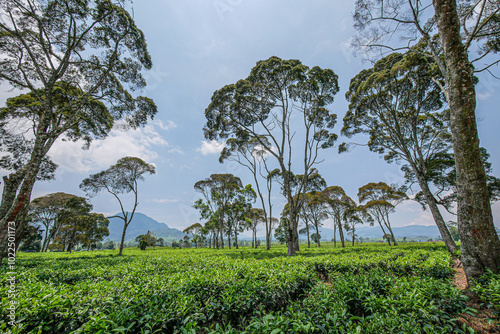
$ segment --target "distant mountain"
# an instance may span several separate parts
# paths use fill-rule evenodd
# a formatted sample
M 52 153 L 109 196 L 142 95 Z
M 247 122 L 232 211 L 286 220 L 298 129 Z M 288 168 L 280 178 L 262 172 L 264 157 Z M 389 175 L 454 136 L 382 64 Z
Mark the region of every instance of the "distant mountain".
M 411 237 L 433 238 L 441 236 L 437 227 L 438 226 L 412 225 L 401 227 L 392 227 L 393 231 L 396 238 Z M 356 229 L 356 234 L 360 237 L 367 238 L 365 237 L 374 238 L 382 238 L 383 234 L 381 228 L 378 226 L 369 227 L 371 226 L 361 226 Z M 328 239 L 329 240 L 333 238 L 333 229 L 324 228 L 320 228 L 320 234 L 324 240 Z M 337 232 L 337 239 L 338 237 L 338 230 Z
M 166 241 L 177 240 L 183 237 L 185 234 L 181 231 L 177 229 L 168 227 L 168 225 L 164 223 L 160 223 L 144 214 L 136 212 L 130 224 L 127 229 L 125 241 L 134 240 L 138 235 L 145 234 L 149 231 L 156 234 L 156 238 L 162 238 Z M 123 220 L 119 218 L 109 218 L 110 223 L 108 227 L 110 232 L 109 239 L 113 241 L 120 241 L 123 230 Z

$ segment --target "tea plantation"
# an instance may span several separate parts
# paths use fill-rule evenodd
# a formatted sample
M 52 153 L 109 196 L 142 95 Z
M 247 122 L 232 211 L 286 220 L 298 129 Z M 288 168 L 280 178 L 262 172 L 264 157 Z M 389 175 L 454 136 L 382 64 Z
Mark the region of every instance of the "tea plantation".
M 19 254 L 16 265 L 16 286 L 17 292 L 16 325 L 13 329 L 8 325 L 7 268 L 2 268 L 0 274 L 1 279 L 2 313 L 0 317 L 0 331 L 18 333 L 306 333 L 469 333 L 473 331 L 458 321 L 458 314 L 474 311 L 465 307 L 467 298 L 451 285 L 452 276 L 451 259 L 442 244 L 410 244 L 393 247 L 371 244 L 342 249 L 332 247 L 304 249 L 295 257 L 286 257 L 286 248 L 274 247 L 271 251 L 247 249 L 232 250 L 150 248 L 145 251 L 126 249 L 123 257 L 116 257 L 116 251 L 77 252 L 72 254 L 54 253 L 31 253 Z M 498 277 L 494 275 L 489 281 L 484 283 L 479 292 L 498 306 Z

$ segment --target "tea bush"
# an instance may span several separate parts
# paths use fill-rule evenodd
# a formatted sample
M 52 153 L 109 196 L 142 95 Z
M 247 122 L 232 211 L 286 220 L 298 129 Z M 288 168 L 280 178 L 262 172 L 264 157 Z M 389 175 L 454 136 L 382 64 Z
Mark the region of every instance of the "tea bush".
M 156 248 L 145 251 L 126 249 L 124 257 L 116 257 L 116 251 L 76 252 L 72 254 L 56 253 L 33 253 L 19 254 L 16 264 L 16 282 L 17 294 L 16 323 L 12 333 L 370 333 L 392 331 L 404 333 L 462 333 L 468 331 L 454 318 L 465 309 L 464 298 L 450 283 L 453 272 L 450 266 L 451 258 L 441 244 L 411 244 L 392 247 L 378 244 L 364 245 L 341 249 L 328 247 L 304 249 L 296 257 L 287 257 L 285 247 L 275 247 L 270 251 L 250 249 L 233 250 Z M 0 287 L 3 307 L 0 316 L 0 331 L 10 329 L 6 311 L 8 285 L 4 283 Z M 6 268 L 1 268 L 0 275 L 3 283 L 7 278 Z M 498 280 L 488 285 L 494 290 Z M 493 293 L 485 287 L 484 293 Z

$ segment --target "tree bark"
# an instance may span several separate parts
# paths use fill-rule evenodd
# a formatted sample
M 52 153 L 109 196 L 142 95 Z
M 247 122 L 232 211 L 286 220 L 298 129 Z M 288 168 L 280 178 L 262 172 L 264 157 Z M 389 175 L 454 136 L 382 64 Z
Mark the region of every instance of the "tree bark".
M 380 227 L 381 227 L 381 228 L 383 232 L 384 237 L 386 234 L 386 232 L 380 220 L 377 219 L 378 222 Z M 387 239 L 387 241 L 389 245 L 390 247 L 391 245 L 391 243 L 389 239 Z
M 457 247 L 446 225 L 437 205 L 437 201 L 432 194 L 426 181 L 420 172 L 415 170 L 419 185 L 424 195 L 426 203 L 430 210 L 443 240 L 448 250 L 453 256 L 456 251 Z
M 334 247 L 336 247 L 336 227 L 334 223 L 334 228 L 333 226 L 334 232 L 333 239 L 334 243 Z
M 397 246 L 398 245 L 394 234 L 392 229 L 389 224 L 388 226 L 387 224 L 387 227 L 392 237 L 393 243 L 394 241 L 394 246 Z
M 124 219 L 124 226 L 122 234 L 121 239 L 120 245 L 119 252 L 118 256 L 122 256 L 124 245 L 124 241 L 126 233 L 126 230 L 128 226 L 126 219 Z
M 318 224 L 315 224 L 317 239 L 317 245 L 319 249 L 320 246 L 320 240 L 319 229 Z
M 341 241 L 343 249 L 345 247 L 345 243 L 343 231 L 341 222 L 340 217 L 336 217 L 339 219 L 337 219 L 337 223 L 339 231 L 339 234 Z
M 448 102 L 451 112 L 451 127 L 457 175 L 457 212 L 458 228 L 461 240 L 461 259 L 468 281 L 479 278 L 488 268 L 498 274 L 500 265 L 500 241 L 495 230 L 489 197 L 489 193 L 486 184 L 486 176 L 482 159 L 480 153 L 475 113 L 476 103 L 476 96 L 473 78 L 472 67 L 469 61 L 467 51 L 462 42 L 460 34 L 460 24 L 455 0 L 433 0 L 439 34 L 444 53 L 444 57 L 447 69 L 445 76 Z
M 309 227 L 310 226 L 306 225 L 307 239 L 308 244 L 308 248 L 310 248 L 310 236 Z

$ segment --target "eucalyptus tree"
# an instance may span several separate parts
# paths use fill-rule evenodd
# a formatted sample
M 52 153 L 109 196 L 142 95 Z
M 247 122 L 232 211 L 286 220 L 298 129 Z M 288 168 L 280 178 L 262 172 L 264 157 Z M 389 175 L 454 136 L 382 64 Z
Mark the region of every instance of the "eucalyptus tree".
M 110 218 L 119 218 L 123 220 L 124 225 L 120 243 L 119 256 L 122 256 L 126 231 L 132 220 L 138 205 L 138 181 L 143 181 L 146 174 L 154 174 L 156 170 L 154 166 L 145 162 L 141 159 L 136 157 L 124 157 L 119 159 L 116 163 L 105 170 L 95 174 L 91 174 L 88 178 L 84 179 L 79 187 L 86 192 L 88 196 L 92 197 L 98 194 L 102 191 L 106 191 L 114 197 L 120 205 L 121 215 L 107 217 Z M 132 192 L 134 197 L 134 202 L 132 210 L 130 212 L 125 209 L 122 200 L 119 195 L 129 193 Z
M 369 183 L 359 188 L 357 195 L 360 203 L 363 204 L 363 209 L 371 215 L 377 222 L 381 228 L 385 237 L 386 233 L 386 228 L 395 244 L 398 245 L 390 223 L 389 215 L 394 212 L 397 205 L 403 201 L 409 199 L 405 192 L 399 190 L 392 186 L 390 186 L 383 182 L 378 183 Z M 389 245 L 391 245 L 389 237 L 387 239 Z
M 86 222 L 86 218 L 90 214 L 93 207 L 85 198 L 75 196 L 68 199 L 60 211 L 60 219 L 59 219 L 61 226 L 50 247 L 52 249 L 58 249 L 65 251 L 71 252 L 74 246 L 78 241 L 79 236 L 84 233 L 84 226 Z
M 265 219 L 266 237 L 266 249 L 269 250 L 271 246 L 272 223 L 272 210 L 273 206 L 271 201 L 272 183 L 272 179 L 268 177 L 269 172 L 267 164 L 267 161 L 270 156 L 260 142 L 266 142 L 268 147 L 272 146 L 264 135 L 258 139 L 240 140 L 233 138 L 228 139 L 224 148 L 221 153 L 219 160 L 221 163 L 227 160 L 234 161 L 247 168 L 252 173 L 256 188 L 256 193 L 258 194 L 264 214 Z M 262 189 L 262 178 L 265 182 L 267 191 L 267 203 Z
M 252 208 L 248 214 L 247 213 L 247 218 L 250 219 L 249 229 L 252 231 L 252 248 L 257 248 L 257 238 L 256 236 L 257 232 L 257 228 L 260 224 L 265 223 L 267 223 L 267 219 L 266 214 L 264 209 L 256 208 Z
M 343 216 L 344 224 L 345 228 L 352 237 L 352 247 L 355 243 L 355 238 L 357 237 L 356 230 L 356 225 L 362 224 L 366 221 L 371 223 L 373 219 L 370 214 L 366 211 L 364 206 L 358 204 L 353 200 L 349 197 L 345 196 L 344 200 L 347 206 L 344 211 Z
M 235 245 L 237 249 L 239 248 L 238 241 L 238 234 L 249 228 L 252 222 L 247 216 L 250 212 L 252 208 L 252 204 L 256 201 L 257 194 L 250 184 L 249 184 L 244 187 L 237 190 L 236 195 L 227 207 L 226 215 L 227 217 L 226 224 L 229 248 L 231 248 L 231 235 L 234 235 Z
M 304 175 L 296 175 L 291 172 L 288 173 L 288 178 L 289 182 L 288 187 L 293 196 L 294 203 L 299 206 L 300 209 L 296 218 L 299 219 L 301 215 L 301 211 L 306 203 L 307 198 L 305 194 L 325 189 L 327 184 L 316 168 L 312 168 L 306 182 Z M 281 185 L 281 190 L 284 195 L 285 191 L 285 178 L 280 169 L 276 168 L 268 174 L 268 178 L 271 179 Z M 290 225 L 290 219 L 281 219 L 281 225 L 288 230 Z M 290 214 L 290 207 L 288 203 L 284 207 L 281 216 Z M 299 243 L 298 234 L 296 235 L 294 249 L 299 250 Z M 298 232 L 296 228 L 296 232 Z M 287 239 L 289 239 L 288 235 Z
M 323 221 L 328 218 L 327 208 L 323 202 L 316 200 L 316 196 L 321 198 L 321 193 L 317 191 L 312 191 L 304 194 L 305 201 L 301 211 L 301 216 L 303 220 L 306 224 L 306 228 L 309 229 L 309 226 L 314 227 L 317 235 L 320 235 L 319 231 L 319 227 L 323 226 Z M 317 238 L 317 246 L 320 247 L 320 238 Z M 310 247 L 309 242 L 309 231 L 307 231 L 308 243 L 308 247 Z
M 205 137 L 212 140 L 232 138 L 243 142 L 255 139 L 277 164 L 283 176 L 283 193 L 289 206 L 288 243 L 288 255 L 294 255 L 298 245 L 297 218 L 302 203 L 300 199 L 294 199 L 291 188 L 291 174 L 300 174 L 292 162 L 301 160 L 301 173 L 304 177 L 298 186 L 300 193 L 305 193 L 305 187 L 313 166 L 319 163 L 318 156 L 319 149 L 332 147 L 337 137 L 331 130 L 336 122 L 336 115 L 331 113 L 326 107 L 333 102 L 334 95 L 338 92 L 337 75 L 331 70 L 318 67 L 309 68 L 297 60 L 284 60 L 277 57 L 272 57 L 266 60 L 259 61 L 246 79 L 239 80 L 237 83 L 224 86 L 213 94 L 211 101 L 205 112 L 207 121 L 204 130 Z M 299 150 L 296 143 L 302 146 Z M 300 156 L 294 156 L 299 151 Z
M 317 204 L 321 204 L 326 206 L 328 215 L 333 219 L 334 227 L 334 244 L 336 248 L 336 230 L 338 229 L 341 242 L 343 247 L 345 247 L 344 228 L 343 224 L 344 220 L 344 216 L 346 212 L 351 206 L 352 201 L 346 194 L 342 187 L 338 186 L 329 186 L 320 192 L 315 194 L 313 201 L 313 203 Z
M 402 170 L 412 170 L 447 248 L 453 254 L 457 248 L 448 230 L 429 185 L 428 165 L 438 155 L 445 154 L 451 150 L 451 137 L 448 131 L 449 113 L 443 106 L 441 89 L 436 78 L 436 66 L 432 58 L 412 52 L 405 55 L 394 53 L 380 60 L 371 68 L 363 70 L 352 79 L 346 97 L 350 103 L 344 119 L 343 135 L 350 137 L 361 132 L 369 136 L 367 145 L 371 151 L 381 154 L 388 163 L 394 162 L 403 163 Z
M 197 192 L 201 193 L 205 201 L 202 199 L 196 200 L 194 207 L 200 211 L 201 218 L 211 221 L 216 220 L 218 223 L 218 233 L 221 248 L 224 248 L 224 240 L 223 233 L 228 219 L 227 214 L 230 204 L 234 202 L 238 195 L 238 191 L 242 189 L 243 185 L 240 178 L 230 174 L 212 174 L 209 178 L 196 182 L 194 188 Z
M 8 221 L 17 221 L 17 231 L 23 231 L 23 218 L 30 200 L 32 189 L 43 165 L 44 158 L 58 137 L 64 136 L 71 140 L 83 139 L 86 147 L 92 139 L 105 137 L 115 121 L 122 120 L 129 126 L 136 127 L 143 124 L 157 112 L 153 100 L 130 93 L 146 86 L 142 74 L 143 69 L 150 69 L 152 64 L 143 33 L 136 25 L 129 11 L 129 1 L 115 0 L 91 0 L 87 1 L 67 0 L 3 0 L 0 4 L 0 82 L 20 91 L 21 95 L 8 100 L 7 105 L 2 111 L 0 117 L 3 124 L 12 136 L 25 133 L 31 149 L 30 156 L 25 165 L 5 180 L 12 196 L 1 200 L 3 210 L 0 220 L 0 249 L 4 253 Z
M 461 258 L 468 279 L 479 277 L 488 269 L 498 273 L 500 266 L 500 240 L 495 230 L 489 197 L 485 169 L 482 163 L 476 119 L 476 80 L 475 73 L 488 72 L 496 78 L 492 71 L 500 61 L 498 57 L 500 36 L 499 3 L 495 0 L 435 0 L 431 1 L 409 0 L 383 0 L 379 1 L 357 0 L 354 17 L 355 27 L 361 32 L 354 43 L 365 48 L 380 50 L 399 50 L 413 47 L 420 37 L 426 48 L 418 50 L 431 56 L 436 63 L 436 67 L 443 78 L 440 85 L 451 111 L 450 126 L 457 169 L 457 211 L 458 227 L 461 237 Z
M 192 240 L 195 244 L 195 248 L 198 248 L 198 246 L 200 242 L 203 238 L 202 239 L 202 235 L 204 232 L 203 226 L 199 223 L 194 223 L 182 231 L 184 233 L 188 234 L 192 236 Z
M 54 193 L 39 197 L 30 202 L 28 214 L 33 223 L 41 224 L 44 228 L 44 236 L 41 248 L 42 252 L 47 251 L 50 243 L 57 235 L 61 227 L 62 222 L 61 215 L 61 211 L 68 200 L 78 196 L 61 192 L 57 193 Z

